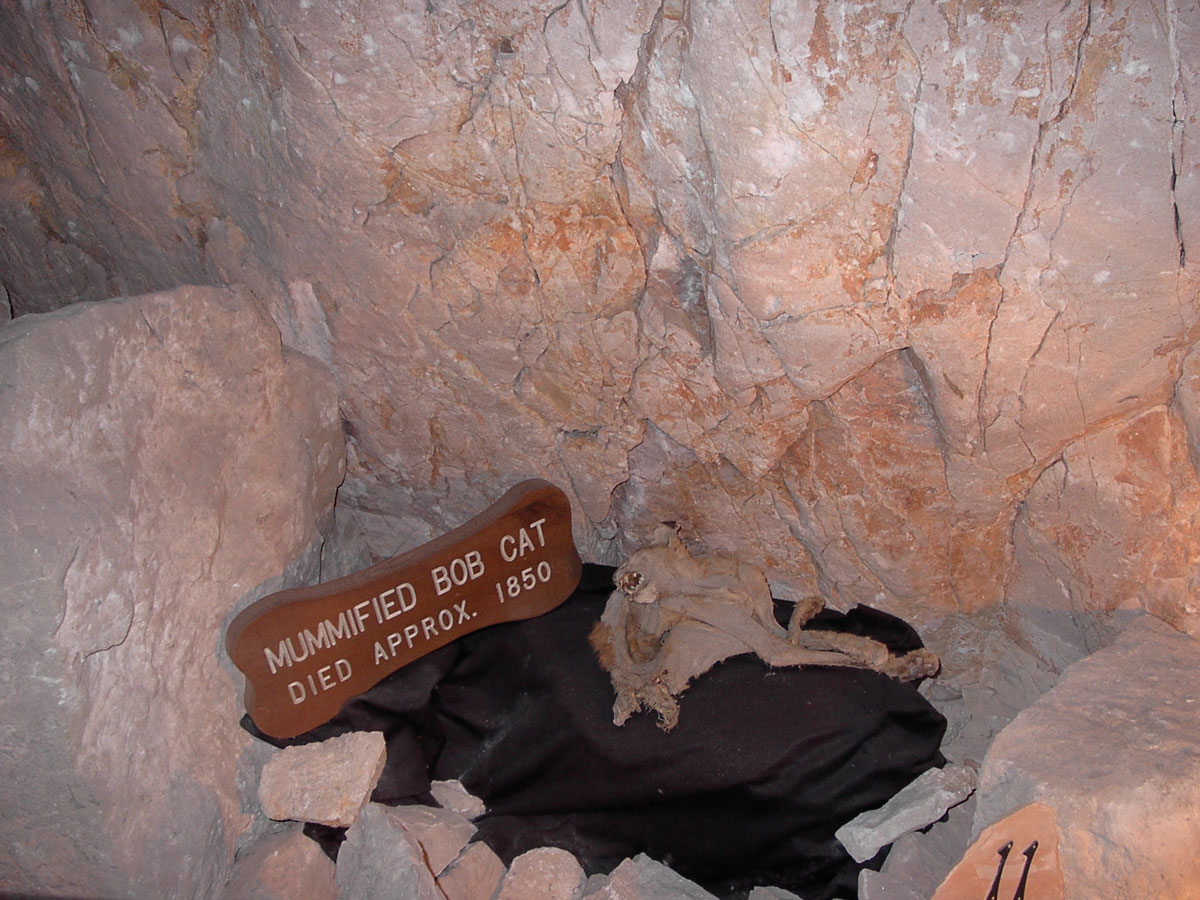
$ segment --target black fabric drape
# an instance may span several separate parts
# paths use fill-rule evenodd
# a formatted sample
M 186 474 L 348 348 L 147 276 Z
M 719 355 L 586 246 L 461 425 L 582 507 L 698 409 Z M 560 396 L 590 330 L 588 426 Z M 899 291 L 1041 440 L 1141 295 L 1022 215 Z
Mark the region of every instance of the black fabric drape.
M 619 729 L 611 722 L 612 687 L 586 641 L 612 589 L 612 568 L 588 565 L 579 588 L 561 607 L 537 619 L 486 628 L 410 665 L 347 705 L 335 720 L 291 743 L 321 739 L 350 730 L 383 730 L 388 744 L 388 764 L 372 799 L 386 803 L 426 802 L 430 779 L 458 778 L 489 807 L 478 834 L 507 862 L 525 850 L 551 844 L 574 852 L 589 872 L 608 871 L 626 857 L 645 852 L 724 897 L 740 896 L 755 884 L 778 884 L 810 900 L 854 897 L 858 868 L 832 835 L 838 827 L 860 812 L 879 806 L 923 771 L 944 762 L 938 750 L 946 722 L 911 685 L 865 670 L 824 667 L 773 670 L 751 655 L 736 656 L 697 679 L 681 699 L 680 721 L 672 733 L 661 732 L 652 714 L 639 714 Z M 844 615 L 825 612 L 812 625 L 871 636 L 902 652 L 921 646 L 915 631 L 896 618 L 861 606 Z M 338 836 L 321 833 L 330 845 Z

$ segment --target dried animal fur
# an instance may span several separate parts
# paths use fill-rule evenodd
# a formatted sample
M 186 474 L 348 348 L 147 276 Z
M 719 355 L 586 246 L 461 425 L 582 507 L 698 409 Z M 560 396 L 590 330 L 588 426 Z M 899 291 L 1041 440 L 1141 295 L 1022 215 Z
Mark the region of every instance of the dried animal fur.
M 691 681 L 725 658 L 752 651 L 771 666 L 833 665 L 867 668 L 904 680 L 935 674 L 939 667 L 938 657 L 923 648 L 903 655 L 893 655 L 884 644 L 866 637 L 802 628 L 824 605 L 819 597 L 796 604 L 787 630 L 776 622 L 771 594 L 764 573 L 755 566 L 719 554 L 693 558 L 672 527 L 660 526 L 652 544 L 633 553 L 615 574 L 616 587 L 589 639 L 602 666 L 609 672 L 616 694 L 613 710 L 615 724 L 621 725 L 642 708 L 657 712 L 661 729 L 668 731 L 679 721 L 678 698 Z

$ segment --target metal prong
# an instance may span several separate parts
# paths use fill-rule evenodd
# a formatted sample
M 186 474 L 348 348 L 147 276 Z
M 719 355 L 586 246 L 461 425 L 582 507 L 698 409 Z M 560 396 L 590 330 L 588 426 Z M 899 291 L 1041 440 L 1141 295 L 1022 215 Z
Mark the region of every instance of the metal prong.
M 1034 855 L 1038 847 L 1038 841 L 1034 840 L 1022 853 L 1026 857 L 1023 871 L 1020 880 L 1013 898 L 1013 900 L 1024 900 L 1027 881 Z
M 994 880 L 985 900 L 998 900 L 998 894 L 1001 878 L 1007 858 L 1013 847 L 1013 842 L 1010 840 L 997 851 L 1000 857 L 1000 859 Z

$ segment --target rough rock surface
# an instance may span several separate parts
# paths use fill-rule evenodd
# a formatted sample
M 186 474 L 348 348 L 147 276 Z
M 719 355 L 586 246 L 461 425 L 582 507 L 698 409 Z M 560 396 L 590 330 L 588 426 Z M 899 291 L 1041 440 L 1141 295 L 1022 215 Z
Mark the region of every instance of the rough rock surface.
M 477 829 L 469 820 L 454 811 L 416 805 L 388 807 L 389 818 L 392 823 L 402 828 L 412 843 L 419 846 L 426 865 L 435 877 L 440 875 L 446 867 L 456 859 L 468 844 Z
M 1062 900 L 1073 897 L 1180 897 L 1195 896 L 1195 892 L 1180 894 L 1172 892 L 1145 894 L 1126 894 L 1116 888 L 1106 894 L 1066 893 L 1059 858 L 1059 841 L 1055 815 L 1051 808 L 1039 803 L 1033 803 L 1014 812 L 984 829 L 962 858 L 934 893 L 928 896 L 935 900 L 959 900 L 963 898 L 986 897 L 1000 870 L 998 897 L 1016 897 L 1023 878 L 1026 884 L 1023 895 L 1041 900 Z M 1011 842 L 1001 870 L 999 850 Z M 1097 872 L 1092 881 L 1099 881 L 1103 876 Z
M 74 896 L 209 897 L 225 883 L 237 839 L 254 818 L 253 794 L 239 793 L 239 758 L 251 740 L 239 727 L 241 679 L 221 655 L 224 626 L 238 606 L 285 582 L 314 578 L 321 521 L 327 521 L 342 470 L 343 446 L 334 384 L 322 366 L 281 347 L 278 331 L 244 289 L 182 288 L 174 291 L 21 317 L 0 328 L 0 412 L 5 437 L 0 449 L 0 619 L 0 744 L 5 748 L 0 781 L 0 881 L 7 890 Z
M 525 852 L 514 859 L 500 886 L 496 900 L 574 900 L 585 882 L 585 873 L 579 862 L 569 851 L 552 847 L 542 847 Z
M 362 806 L 368 801 L 386 762 L 386 745 L 382 732 L 352 732 L 317 743 L 290 747 L 280 750 L 263 768 L 257 793 L 265 814 L 272 819 L 319 823 L 334 827 L 347 827 L 354 822 Z
M 712 894 L 660 863 L 642 854 L 630 859 L 626 859 L 608 875 L 589 880 L 587 889 L 580 900 L 715 900 Z
M 468 845 L 454 862 L 436 878 L 437 885 L 448 900 L 492 900 L 506 873 L 506 867 L 498 855 L 482 842 L 476 842 Z
M 444 900 L 444 896 L 436 886 L 434 875 L 426 864 L 421 847 L 402 825 L 393 808 L 370 802 L 364 807 L 356 823 L 347 830 L 346 837 L 339 850 L 336 878 L 340 900 L 377 900 L 382 897 L 398 900 Z
M 335 866 L 317 843 L 303 834 L 300 825 L 266 836 L 237 857 L 231 879 L 216 900 L 337 900 L 338 894 L 335 878 Z
M 975 831 L 1034 801 L 1050 808 L 1057 820 L 1065 897 L 1104 900 L 1131 897 L 1200 897 L 1200 863 L 1193 849 L 1200 843 L 1200 822 L 1194 814 L 1200 799 L 1200 671 L 1196 667 L 1200 643 L 1145 615 L 1129 626 L 1114 644 L 1071 666 L 1056 686 L 1011 722 L 995 739 L 981 770 Z
M 945 819 L 924 830 L 905 834 L 894 843 L 878 872 L 865 868 L 860 871 L 858 886 L 859 900 L 929 900 L 955 865 L 961 861 L 971 842 L 975 802 L 973 797 L 950 810 Z M 979 895 L 986 898 L 986 890 Z
M 376 555 L 389 555 L 457 524 L 520 478 L 540 474 L 571 490 L 585 557 L 615 563 L 662 519 L 767 569 L 781 594 L 822 593 L 835 607 L 865 600 L 903 614 L 994 606 L 1007 593 L 1070 612 L 1136 603 L 1191 629 L 1189 548 L 1200 496 L 1185 448 L 1198 446 L 1196 392 L 1179 389 L 1198 330 L 1200 7 L 1176 2 L 958 4 L 935 0 L 784 4 L 758 0 L 634 0 L 453 3 L 251 0 L 220 4 L 47 0 L 2 6 L 0 61 L 0 270 L 14 314 L 187 282 L 247 282 L 267 298 L 285 340 L 335 368 L 351 440 L 346 500 Z
M 430 792 L 438 805 L 445 809 L 451 810 L 471 820 L 477 818 L 486 812 L 486 806 L 481 799 L 473 795 L 457 780 L 432 781 L 430 788 Z
M 905 834 L 927 826 L 941 818 L 947 810 L 965 800 L 976 788 L 976 775 L 974 770 L 961 766 L 948 766 L 944 768 L 928 770 L 896 794 L 882 807 L 862 813 L 838 829 L 835 835 L 856 862 L 864 862 L 874 857 L 879 850 Z

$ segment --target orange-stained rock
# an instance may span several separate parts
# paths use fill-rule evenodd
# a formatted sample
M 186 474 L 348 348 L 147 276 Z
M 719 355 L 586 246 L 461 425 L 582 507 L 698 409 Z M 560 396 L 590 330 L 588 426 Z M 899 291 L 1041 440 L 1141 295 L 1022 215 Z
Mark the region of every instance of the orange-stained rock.
M 501 859 L 485 843 L 477 842 L 468 845 L 454 862 L 437 877 L 436 883 L 448 900 L 491 900 L 505 875 L 506 869 Z
M 1025 896 L 1039 900 L 1062 900 L 1066 897 L 1058 854 L 1058 835 L 1053 809 L 1040 803 L 1033 803 L 1013 813 L 985 829 L 938 888 L 931 900 L 979 900 L 986 897 L 995 880 L 1001 858 L 998 851 L 1012 842 L 1000 879 L 998 897 L 1014 898 L 1018 886 L 1025 876 Z M 1030 862 L 1026 876 L 1027 858 Z

